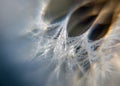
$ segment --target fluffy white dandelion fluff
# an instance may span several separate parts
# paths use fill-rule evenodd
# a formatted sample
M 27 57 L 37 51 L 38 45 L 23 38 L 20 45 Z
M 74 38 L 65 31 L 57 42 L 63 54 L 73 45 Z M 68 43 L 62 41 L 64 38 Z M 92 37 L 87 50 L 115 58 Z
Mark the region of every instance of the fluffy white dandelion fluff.
M 41 12 L 37 24 L 39 24 L 40 25 L 36 25 L 40 28 L 40 32 L 34 37 L 38 39 L 39 46 L 38 44 L 38 51 L 36 57 L 38 57 L 33 59 L 33 61 L 37 61 L 38 60 L 38 58 L 41 63 L 47 62 L 47 64 L 52 65 L 54 64 L 53 70 L 48 78 L 46 85 L 49 86 L 119 86 L 120 72 L 120 57 L 119 59 L 120 51 L 120 23 L 119 19 L 113 24 L 112 25 L 104 36 L 96 39 L 94 40 L 95 37 L 101 33 L 94 31 L 92 26 L 96 26 L 94 24 L 91 26 L 92 25 L 86 22 L 94 22 L 90 20 L 98 21 L 93 19 L 95 18 L 100 18 L 98 17 L 96 15 L 89 19 L 88 18 L 86 19 L 88 20 L 81 23 L 79 23 L 79 27 L 82 28 L 81 33 L 80 33 L 76 36 L 68 36 L 72 34 L 77 33 L 77 31 L 75 32 L 69 33 L 69 30 L 72 31 L 72 29 L 68 29 L 69 25 L 69 21 L 76 22 L 77 25 L 77 17 L 74 16 L 83 16 L 81 12 L 80 15 L 77 14 L 80 10 L 77 12 L 73 10 L 69 12 L 66 13 L 68 13 L 65 17 L 60 20 L 53 23 L 48 23 L 44 22 L 42 16 L 44 13 L 45 7 L 43 8 Z M 70 28 L 75 26 L 73 25 L 75 24 L 70 23 Z M 78 9 L 78 6 L 75 6 L 75 9 Z M 82 11 L 86 10 L 84 6 Z M 110 10 L 109 12 L 105 12 L 110 14 L 111 12 Z M 86 18 L 81 19 L 82 22 Z M 87 26 L 81 26 L 85 24 L 87 24 Z M 100 29 L 96 29 L 100 31 L 102 30 Z M 88 17 L 89 15 L 84 14 Z M 88 5 L 87 9 L 90 6 Z M 92 35 L 94 36 L 92 38 L 91 34 Z M 74 21 L 74 17 L 76 20 Z M 101 12 L 100 17 L 102 14 Z M 93 35 L 96 34 L 97 32 L 97 35 Z M 99 14 L 98 11 L 97 14 Z M 91 14 L 94 15 L 94 13 Z M 88 28 L 88 29 L 85 28 L 89 27 Z

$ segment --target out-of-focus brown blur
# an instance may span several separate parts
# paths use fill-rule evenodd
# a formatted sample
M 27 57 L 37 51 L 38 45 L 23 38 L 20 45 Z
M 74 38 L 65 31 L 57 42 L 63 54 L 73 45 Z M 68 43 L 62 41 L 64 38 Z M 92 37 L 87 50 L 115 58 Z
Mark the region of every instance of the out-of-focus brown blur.
M 108 0 L 110 1 L 106 0 L 92 0 L 94 1 L 87 2 L 82 4 L 76 9 L 75 10 L 73 13 L 69 22 L 68 25 L 69 36 L 75 36 L 79 35 L 83 33 L 87 30 L 90 29 L 92 30 L 90 36 L 89 34 L 89 39 L 92 40 L 96 40 L 106 35 L 110 28 L 114 23 L 116 21 L 119 19 L 120 11 L 120 4 L 119 0 Z M 79 27 L 82 26 L 81 28 Z M 83 29 L 84 27 L 84 31 Z M 94 31 L 94 35 L 93 33 Z
M 119 19 L 120 15 L 120 1 L 118 0 L 74 0 L 64 1 L 62 0 L 58 2 L 55 1 L 57 0 L 49 0 L 49 2 L 46 6 L 44 10 L 43 15 L 44 20 L 48 23 L 54 23 L 61 20 L 62 19 L 68 14 L 71 13 L 71 16 L 69 20 L 67 28 L 68 28 L 68 32 L 70 37 L 78 36 L 78 35 L 82 34 L 89 29 L 91 29 L 91 34 L 89 35 L 89 39 L 92 40 L 96 40 L 100 38 L 101 38 L 107 34 L 111 26 Z M 93 33 L 94 31 L 94 35 Z

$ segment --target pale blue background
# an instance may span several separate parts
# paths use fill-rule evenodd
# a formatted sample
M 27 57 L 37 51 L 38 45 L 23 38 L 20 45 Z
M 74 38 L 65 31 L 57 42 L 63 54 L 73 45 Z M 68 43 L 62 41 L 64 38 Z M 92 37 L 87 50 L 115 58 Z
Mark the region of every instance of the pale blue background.
M 33 57 L 34 59 L 34 51 L 36 50 L 37 46 L 36 42 L 31 38 L 26 36 L 27 31 L 31 31 L 31 27 L 33 23 L 37 17 L 39 12 L 40 0 L 0 0 L 0 86 L 44 86 L 46 82 L 48 74 L 47 72 L 50 72 L 49 69 L 45 69 L 40 67 L 39 65 L 34 63 L 35 64 L 30 63 L 30 61 Z

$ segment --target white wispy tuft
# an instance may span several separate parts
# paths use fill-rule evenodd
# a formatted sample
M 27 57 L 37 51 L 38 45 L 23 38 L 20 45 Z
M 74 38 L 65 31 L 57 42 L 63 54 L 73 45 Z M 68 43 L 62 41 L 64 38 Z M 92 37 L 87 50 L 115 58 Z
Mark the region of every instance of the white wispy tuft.
M 45 66 L 49 67 L 49 65 L 52 65 L 52 71 L 49 76 L 47 81 L 46 86 L 119 86 L 120 73 L 120 57 L 119 59 L 120 53 L 120 25 L 119 27 L 120 21 L 116 22 L 110 30 L 105 37 L 93 42 L 89 41 L 88 36 L 90 30 L 87 31 L 81 35 L 74 37 L 68 37 L 67 26 L 69 15 L 65 18 L 65 19 L 57 23 L 49 25 L 44 23 L 40 15 L 39 19 L 40 18 L 38 22 L 37 23 L 37 27 L 39 27 L 40 31 L 38 34 L 33 37 L 38 39 L 38 49 L 36 53 L 36 55 L 32 60 L 32 62 L 37 62 L 41 65 L 47 67 Z M 45 65 L 43 65 L 41 64 L 45 64 Z

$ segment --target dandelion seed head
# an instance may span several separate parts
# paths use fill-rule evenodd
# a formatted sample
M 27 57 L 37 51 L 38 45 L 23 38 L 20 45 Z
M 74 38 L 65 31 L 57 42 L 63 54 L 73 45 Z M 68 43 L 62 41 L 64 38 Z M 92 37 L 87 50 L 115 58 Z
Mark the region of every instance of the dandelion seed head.
M 71 17 L 71 11 L 64 19 L 59 22 L 52 24 L 45 24 L 45 26 L 42 22 L 42 15 L 40 15 L 40 19 L 37 20 L 40 20 L 36 23 L 39 23 L 39 29 L 45 29 L 41 31 L 43 32 L 37 35 L 40 36 L 39 40 L 39 44 L 40 48 L 37 51 L 42 53 L 36 57 L 42 60 L 39 62 L 41 62 L 44 60 L 48 60 L 49 58 L 49 63 L 50 65 L 54 63 L 54 68 L 48 79 L 47 86 L 108 86 L 110 85 L 105 83 L 110 81 L 115 78 L 114 75 L 115 74 L 119 74 L 119 67 L 120 69 L 119 58 L 120 47 L 119 45 L 120 41 L 119 36 L 120 38 L 120 32 L 119 34 L 120 28 L 120 21 L 115 22 L 114 24 L 109 30 L 104 37 L 102 37 L 97 40 L 91 41 L 88 36 L 91 31 L 91 29 L 86 30 L 81 33 L 81 34 L 74 37 L 70 37 L 67 25 L 68 25 Z M 114 86 L 115 85 L 111 85 L 109 86 Z M 53 32 L 51 35 L 51 31 Z M 84 26 L 79 26 L 82 27 Z

